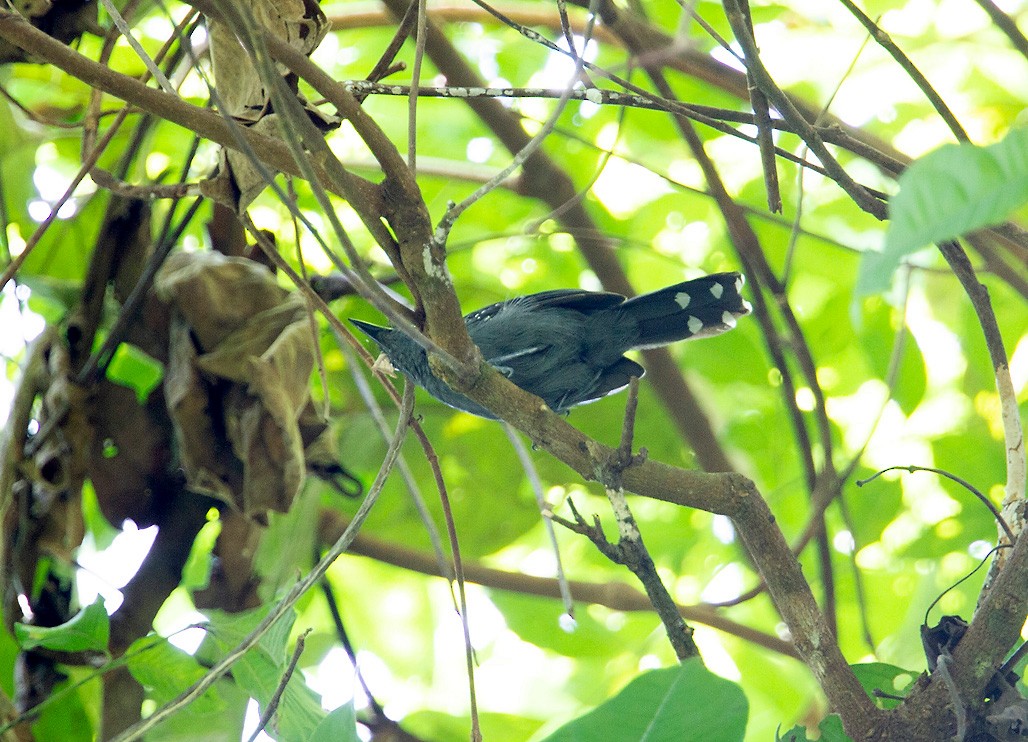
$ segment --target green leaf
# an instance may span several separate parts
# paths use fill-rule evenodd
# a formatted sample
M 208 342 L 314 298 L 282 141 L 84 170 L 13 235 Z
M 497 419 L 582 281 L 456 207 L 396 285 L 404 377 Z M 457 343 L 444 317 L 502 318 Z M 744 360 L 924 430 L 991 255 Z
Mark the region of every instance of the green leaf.
M 92 536 L 96 550 L 106 549 L 113 543 L 114 539 L 121 531 L 113 526 L 106 518 L 101 509 L 91 480 L 87 480 L 83 483 L 82 494 L 82 506 L 83 520 L 88 531 Z
M 127 387 L 135 391 L 140 404 L 145 403 L 151 393 L 160 383 L 164 374 L 164 365 L 137 347 L 127 343 L 122 343 L 114 352 L 106 374 L 107 378 L 114 383 Z
M 617 695 L 587 714 L 567 724 L 548 738 L 546 742 L 588 742 L 594 740 L 633 740 L 651 742 L 662 740 L 681 742 L 692 740 L 699 742 L 743 740 L 748 714 L 748 704 L 742 691 L 736 684 L 715 675 L 707 670 L 697 658 L 676 667 L 647 672 L 636 678 Z
M 840 717 L 834 714 L 822 720 L 818 728 L 819 735 L 814 738 L 808 737 L 806 727 L 798 725 L 781 736 L 776 736 L 776 740 L 782 742 L 812 742 L 816 740 L 820 742 L 852 742 L 851 738 L 844 733 Z
M 352 701 L 335 709 L 326 716 L 314 731 L 313 735 L 309 738 L 309 742 L 347 742 L 351 741 L 356 742 L 360 739 L 357 733 L 355 712 Z
M 917 677 L 919 673 L 885 663 L 870 662 L 851 665 L 852 670 L 865 690 L 870 695 L 877 689 L 891 694 L 900 695 Z M 900 702 L 890 699 L 881 699 L 882 705 L 886 708 L 892 708 Z
M 41 742 L 56 740 L 63 742 L 94 742 L 97 738 L 97 709 L 100 701 L 101 691 L 99 676 L 87 679 L 91 669 L 83 668 L 67 668 L 67 678 L 58 685 L 55 693 L 32 711 L 40 713 L 38 719 L 32 723 L 33 738 Z
M 276 690 L 285 672 L 292 649 L 290 634 L 296 616 L 291 611 L 278 620 L 258 643 L 233 665 L 233 678 L 243 690 L 258 701 L 263 712 Z M 281 739 L 294 740 L 309 739 L 325 718 L 326 714 L 314 692 L 307 686 L 302 675 L 297 670 L 290 678 L 280 699 L 271 725 Z M 222 650 L 232 649 L 265 617 L 272 606 L 264 606 L 252 611 L 230 615 L 211 611 L 211 633 Z
M 74 652 L 90 650 L 106 651 L 109 638 L 109 619 L 102 598 L 98 598 L 93 604 L 82 609 L 68 621 L 55 627 L 45 627 L 19 623 L 15 623 L 15 635 L 21 647 L 26 650 L 38 647 L 43 647 L 52 650 Z
M 245 710 L 250 697 L 231 680 L 222 678 L 189 705 L 161 723 L 147 738 L 150 742 L 216 742 L 227 739 L 239 739 L 242 731 Z M 169 643 L 166 638 L 151 634 L 134 642 L 126 654 L 129 659 L 128 667 L 133 676 L 147 691 L 148 698 L 160 705 L 175 697 L 202 677 L 207 671 L 191 655 Z
M 889 202 L 890 223 L 881 252 L 865 252 L 856 289 L 859 294 L 878 293 L 888 288 L 893 273 L 904 257 L 923 247 L 1004 221 L 1013 210 L 1028 202 L 1028 128 L 1012 129 L 1002 141 L 982 148 L 969 143 L 945 145 L 915 161 L 899 178 L 900 191 Z
M 448 715 L 441 712 L 421 710 L 404 716 L 402 724 L 404 730 L 419 739 L 432 740 L 461 740 L 467 738 L 471 727 L 470 717 Z M 542 725 L 540 719 L 530 719 L 520 716 L 491 712 L 479 712 L 479 720 L 483 739 L 493 742 L 521 742 L 532 738 Z
M 182 586 L 191 589 L 202 589 L 208 587 L 212 561 L 213 548 L 222 530 L 223 522 L 216 518 L 209 520 L 203 525 L 195 538 L 188 558 L 182 570 Z
M 166 638 L 151 634 L 135 641 L 130 647 L 126 655 L 129 659 L 128 669 L 136 680 L 156 698 L 163 702 L 174 697 L 203 677 L 205 670 L 193 657 L 168 642 Z M 208 696 L 206 694 L 195 702 L 204 705 Z

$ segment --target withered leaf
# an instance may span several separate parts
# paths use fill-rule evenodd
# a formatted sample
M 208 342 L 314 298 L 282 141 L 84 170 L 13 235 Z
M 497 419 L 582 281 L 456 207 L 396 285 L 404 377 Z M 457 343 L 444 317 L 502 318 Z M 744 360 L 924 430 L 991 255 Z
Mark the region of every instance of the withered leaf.
M 168 406 L 174 422 L 183 467 L 191 487 L 228 502 L 247 515 L 260 519 L 267 510 L 287 511 L 303 481 L 305 469 L 305 443 L 310 442 L 311 414 L 309 383 L 315 357 L 310 329 L 303 300 L 279 287 L 270 271 L 250 260 L 211 253 L 181 253 L 165 264 L 157 278 L 158 291 L 171 305 L 177 320 L 173 323 L 171 359 L 165 383 Z
M 276 114 L 271 110 L 270 97 L 252 61 L 240 45 L 235 29 L 218 18 L 209 20 L 210 47 L 217 88 L 226 112 L 242 124 L 272 136 L 277 136 Z M 315 0 L 255 0 L 247 5 L 256 22 L 303 54 L 310 55 L 322 41 L 328 30 L 328 20 Z M 243 209 L 265 188 L 265 180 L 244 154 L 229 150 L 222 153 L 222 173 L 231 178 L 238 193 L 238 206 Z M 339 119 L 321 111 L 297 92 L 298 100 L 322 129 L 331 128 L 339 124 Z M 297 79 L 280 64 L 278 69 L 293 91 L 297 91 Z

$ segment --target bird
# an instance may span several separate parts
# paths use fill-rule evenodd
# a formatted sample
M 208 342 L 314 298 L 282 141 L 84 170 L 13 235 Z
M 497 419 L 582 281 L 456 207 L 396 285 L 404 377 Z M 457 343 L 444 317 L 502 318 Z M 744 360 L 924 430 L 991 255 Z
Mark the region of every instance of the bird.
M 723 272 L 700 277 L 630 298 L 617 293 L 576 289 L 558 289 L 517 297 L 473 311 L 464 317 L 468 333 L 487 361 L 517 386 L 541 398 L 553 412 L 564 414 L 576 406 L 589 403 L 625 388 L 633 377 L 641 377 L 646 373 L 640 364 L 623 355 L 629 351 L 661 347 L 678 341 L 714 336 L 734 328 L 738 319 L 751 311 L 751 305 L 740 295 L 745 279 L 738 272 Z M 445 405 L 488 419 L 497 419 L 497 415 L 450 387 L 432 372 L 425 349 L 402 331 L 350 318 L 352 324 L 373 340 L 392 366 Z

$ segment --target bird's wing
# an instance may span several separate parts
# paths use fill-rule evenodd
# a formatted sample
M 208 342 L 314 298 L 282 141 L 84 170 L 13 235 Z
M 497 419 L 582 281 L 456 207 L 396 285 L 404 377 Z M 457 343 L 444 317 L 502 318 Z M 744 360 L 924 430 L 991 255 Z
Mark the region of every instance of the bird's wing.
M 538 345 L 499 355 L 492 356 L 485 359 L 489 364 L 501 369 L 510 369 L 510 362 L 527 358 L 544 350 L 549 346 Z
M 613 393 L 627 386 L 632 377 L 642 378 L 645 372 L 642 366 L 629 358 L 623 357 L 602 371 L 597 385 L 583 402 L 596 400 Z
M 596 292 L 577 289 L 557 289 L 524 296 L 487 306 L 466 315 L 465 320 L 469 323 L 479 322 L 495 316 L 504 307 L 515 301 L 522 308 L 532 310 L 547 308 L 559 308 L 585 312 L 614 307 L 626 301 L 624 296 L 610 292 Z

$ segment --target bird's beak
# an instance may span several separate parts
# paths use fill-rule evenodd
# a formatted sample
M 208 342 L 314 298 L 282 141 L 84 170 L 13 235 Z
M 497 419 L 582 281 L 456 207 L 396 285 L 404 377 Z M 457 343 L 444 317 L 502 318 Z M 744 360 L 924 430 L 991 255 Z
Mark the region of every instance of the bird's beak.
M 366 322 L 350 318 L 349 322 L 377 343 L 380 343 L 380 338 L 383 332 L 391 329 Z
M 372 339 L 379 346 L 382 351 L 387 350 L 380 339 L 384 333 L 392 329 L 350 318 L 349 321 L 356 327 Z M 388 356 L 385 352 L 381 352 L 371 368 L 391 376 L 395 376 L 396 370 Z

